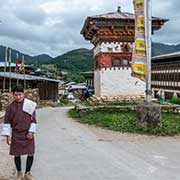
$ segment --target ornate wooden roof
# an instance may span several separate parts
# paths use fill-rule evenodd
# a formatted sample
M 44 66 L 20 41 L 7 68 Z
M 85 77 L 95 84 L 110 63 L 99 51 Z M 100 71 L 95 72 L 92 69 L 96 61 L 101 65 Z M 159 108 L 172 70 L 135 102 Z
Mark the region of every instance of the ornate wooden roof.
M 87 41 L 88 40 L 89 40 L 93 42 L 93 38 L 98 34 L 101 34 L 113 36 L 118 36 L 122 34 L 124 36 L 129 35 L 133 37 L 134 37 L 134 26 L 135 22 L 134 21 L 135 17 L 134 14 L 126 12 L 121 12 L 120 8 L 119 7 L 117 12 L 111 12 L 106 14 L 91 16 L 87 17 L 83 26 L 81 33 Z M 153 31 L 158 30 L 164 25 L 164 23 L 168 21 L 168 19 L 165 19 L 156 17 L 152 17 L 152 29 Z

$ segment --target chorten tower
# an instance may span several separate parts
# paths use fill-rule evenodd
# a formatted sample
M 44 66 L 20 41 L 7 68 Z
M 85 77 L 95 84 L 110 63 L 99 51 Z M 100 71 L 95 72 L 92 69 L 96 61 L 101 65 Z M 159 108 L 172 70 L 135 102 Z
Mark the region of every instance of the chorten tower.
M 133 14 L 126 12 L 122 12 L 119 6 L 117 12 L 113 12 L 106 14 L 99 15 L 87 17 L 80 33 L 84 36 L 85 40 L 89 40 L 94 46 L 94 78 L 95 96 L 109 96 L 136 95 L 140 95 L 144 94 L 145 90 L 145 82 L 131 76 L 131 68 L 133 45 L 134 41 L 135 29 L 135 19 Z M 152 19 L 152 28 L 153 32 L 160 29 L 164 24 L 168 20 L 154 17 Z

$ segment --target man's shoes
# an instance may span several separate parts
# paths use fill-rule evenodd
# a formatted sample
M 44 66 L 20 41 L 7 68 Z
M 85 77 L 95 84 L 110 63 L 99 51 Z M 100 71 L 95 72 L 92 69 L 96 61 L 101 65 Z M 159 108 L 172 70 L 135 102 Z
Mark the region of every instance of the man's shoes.
M 25 172 L 24 179 L 25 180 L 36 180 L 31 176 L 33 175 L 29 172 L 27 172 L 26 174 Z
M 17 174 L 16 180 L 23 180 L 23 175 L 21 171 L 18 171 Z

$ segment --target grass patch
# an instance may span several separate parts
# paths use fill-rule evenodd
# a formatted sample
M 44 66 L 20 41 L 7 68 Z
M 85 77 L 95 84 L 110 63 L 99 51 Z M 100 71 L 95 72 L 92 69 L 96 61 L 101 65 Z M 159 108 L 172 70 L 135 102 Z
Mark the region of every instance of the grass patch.
M 179 104 L 180 106 L 180 98 L 171 98 L 173 99 L 169 100 L 169 102 L 175 104 Z
M 92 102 L 88 100 L 84 100 L 79 102 L 78 103 L 84 106 L 90 106 L 94 105 L 93 102 Z
M 69 105 L 73 103 L 71 102 L 67 99 L 59 99 L 57 103 L 59 104 L 57 105 L 64 106 Z
M 92 125 L 94 125 L 112 130 L 122 132 L 136 133 L 143 134 L 155 135 L 166 136 L 171 136 L 175 135 L 180 134 L 180 115 L 175 113 L 169 112 L 163 112 L 162 115 L 162 126 L 157 128 L 147 128 L 139 127 L 136 122 L 136 112 L 131 110 L 126 110 L 112 111 L 114 112 L 108 111 L 97 111 L 79 112 L 74 109 L 73 109 L 69 111 L 69 116 L 76 119 L 81 123 Z

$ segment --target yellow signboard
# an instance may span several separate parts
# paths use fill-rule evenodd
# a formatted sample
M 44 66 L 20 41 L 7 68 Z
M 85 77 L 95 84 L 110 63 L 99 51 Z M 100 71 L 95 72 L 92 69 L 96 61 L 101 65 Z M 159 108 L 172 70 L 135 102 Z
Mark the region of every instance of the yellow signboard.
M 144 17 L 143 14 L 140 14 L 137 18 L 137 25 L 138 31 L 143 32 L 145 32 Z
M 137 60 L 134 65 L 134 72 L 137 74 L 141 75 L 145 75 L 146 73 L 146 65 L 143 60 Z
M 135 45 L 136 54 L 139 55 L 145 56 L 146 54 L 146 44 L 145 39 L 141 38 L 137 38 L 136 41 L 136 47 Z

